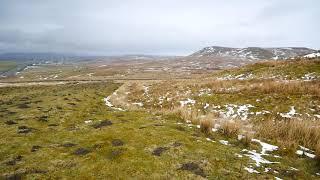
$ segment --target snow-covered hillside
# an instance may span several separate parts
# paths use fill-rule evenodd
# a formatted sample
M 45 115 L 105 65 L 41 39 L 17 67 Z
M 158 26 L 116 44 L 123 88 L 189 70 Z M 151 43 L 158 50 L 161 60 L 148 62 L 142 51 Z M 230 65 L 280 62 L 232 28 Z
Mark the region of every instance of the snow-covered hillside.
M 304 57 L 309 58 L 313 58 L 320 57 L 320 52 L 315 52 L 317 53 L 313 53 L 305 55 Z
M 309 54 L 317 52 L 317 51 L 312 49 L 301 47 L 292 47 L 270 48 L 253 47 L 241 48 L 221 47 L 219 46 L 210 46 L 212 47 L 207 47 L 189 56 L 196 57 L 231 57 L 245 59 L 253 60 L 272 59 L 276 60 L 281 59 L 286 59 L 295 57 L 299 56 L 303 56 Z

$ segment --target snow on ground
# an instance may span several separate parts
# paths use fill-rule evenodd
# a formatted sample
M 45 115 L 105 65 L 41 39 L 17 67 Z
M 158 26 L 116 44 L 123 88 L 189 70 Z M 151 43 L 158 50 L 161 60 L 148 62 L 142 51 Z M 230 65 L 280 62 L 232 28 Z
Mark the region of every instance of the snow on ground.
M 272 152 L 273 151 L 278 150 L 278 147 L 267 143 L 265 143 L 261 141 L 256 139 L 252 139 L 252 142 L 256 142 L 260 144 L 262 146 L 261 149 L 262 149 L 260 153 L 259 153 L 255 150 L 251 150 L 243 149 L 242 152 L 247 152 L 244 155 L 248 157 L 254 161 L 255 161 L 255 165 L 258 167 L 260 167 L 261 164 L 271 164 L 280 163 L 278 162 L 272 162 L 264 158 L 263 156 L 269 156 L 268 152 Z
M 267 155 L 267 152 L 271 152 L 277 150 L 278 150 L 278 146 L 270 145 L 272 144 L 265 143 L 257 139 L 253 139 L 250 141 L 259 143 L 262 147 L 261 155 L 262 154 L 263 155 Z
M 109 107 L 113 107 L 112 103 L 110 101 L 110 96 L 106 97 L 108 98 L 104 98 L 105 104 Z
M 144 92 L 143 95 L 147 96 L 148 98 L 149 96 L 149 87 L 144 85 L 143 84 L 143 88 Z
M 253 105 L 249 104 L 242 105 L 228 104 L 229 105 L 225 105 L 226 109 L 226 111 L 220 111 L 220 115 L 224 118 L 234 118 L 238 117 L 242 120 L 246 120 L 248 118 L 249 112 L 249 108 L 255 107 Z
M 92 120 L 88 120 L 84 121 L 85 123 L 86 124 L 92 123 Z
M 316 155 L 313 153 L 315 152 L 305 147 L 301 146 L 299 146 L 300 150 L 298 150 L 297 149 L 296 154 L 302 156 L 304 155 L 310 158 L 315 158 Z
M 121 111 L 125 111 L 121 108 L 114 107 L 114 106 L 110 101 L 110 96 L 107 97 L 103 99 L 105 101 L 105 105 L 113 109 Z
M 311 73 L 309 73 L 304 75 L 304 76 L 301 77 L 302 80 L 307 81 L 311 81 L 317 79 L 317 75 L 316 77 L 315 72 Z
M 318 53 L 312 53 L 304 56 L 304 57 L 309 58 L 311 58 L 320 57 L 320 52 L 316 52 Z
M 243 149 L 242 152 L 247 152 L 247 154 L 243 154 L 248 157 L 254 161 L 255 161 L 255 165 L 258 167 L 260 167 L 261 164 L 271 164 L 280 163 L 278 162 L 272 162 L 262 157 L 262 155 L 266 155 L 265 154 L 259 153 L 254 150 L 250 151 L 252 150 Z
M 96 73 L 88 73 L 87 75 L 90 77 L 94 76 L 92 75 Z
M 209 138 L 206 138 L 207 141 L 211 142 L 215 142 L 215 141 Z
M 211 91 L 213 91 L 209 88 L 205 88 L 207 89 L 200 89 L 199 91 L 199 95 L 197 96 L 210 95 L 211 95 Z
M 181 101 L 180 100 L 181 107 L 185 107 L 184 106 L 189 104 L 193 105 L 197 102 L 196 101 L 189 98 L 187 100 Z
M 224 145 L 229 145 L 229 142 L 225 140 L 219 140 L 220 143 Z
M 216 79 L 221 80 L 243 80 L 252 79 L 253 74 L 249 73 L 250 74 L 244 74 L 234 75 L 230 75 L 230 74 L 226 76 L 218 78 Z
M 141 102 L 135 102 L 131 104 L 136 105 L 137 105 L 141 107 L 143 106 L 143 103 Z
M 255 169 L 248 167 L 243 168 L 250 173 L 255 173 L 260 174 L 260 172 L 255 170 Z
M 280 116 L 286 118 L 291 118 L 295 115 L 297 114 L 295 109 L 294 106 L 291 106 L 291 108 L 289 112 L 287 113 L 280 113 Z

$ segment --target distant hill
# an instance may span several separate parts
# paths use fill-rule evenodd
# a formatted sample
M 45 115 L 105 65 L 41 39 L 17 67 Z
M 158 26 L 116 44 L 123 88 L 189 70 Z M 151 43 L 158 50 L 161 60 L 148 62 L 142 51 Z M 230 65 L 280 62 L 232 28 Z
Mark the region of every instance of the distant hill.
M 239 59 L 258 60 L 272 59 L 275 60 L 288 59 L 293 58 L 299 56 L 303 56 L 309 54 L 315 53 L 318 51 L 313 49 L 302 47 L 288 47 L 270 48 L 254 47 L 240 48 L 224 47 L 216 46 L 212 46 L 210 47 L 206 47 L 195 53 L 190 55 L 190 57 L 220 57 L 235 58 Z
M 0 61 L 13 61 L 19 63 L 17 64 L 26 63 L 47 63 L 45 62 L 54 63 L 62 63 L 79 62 L 83 61 L 85 62 L 89 60 L 94 60 L 98 58 L 100 58 L 100 56 L 84 56 L 68 54 L 50 53 L 2 53 L 4 54 L 0 54 Z

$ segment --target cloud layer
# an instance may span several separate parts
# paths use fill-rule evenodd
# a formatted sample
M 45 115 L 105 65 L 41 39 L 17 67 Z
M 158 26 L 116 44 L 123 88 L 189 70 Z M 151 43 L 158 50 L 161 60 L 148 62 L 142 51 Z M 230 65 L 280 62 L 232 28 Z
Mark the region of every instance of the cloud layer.
M 0 52 L 14 52 L 18 51 L 29 52 L 55 52 L 108 55 L 119 54 L 171 54 L 182 55 L 191 53 L 205 46 L 215 45 L 239 47 L 254 46 L 305 46 L 320 49 L 320 38 L 319 34 L 320 25 L 317 21 L 320 17 L 320 2 L 312 0 L 259 0 L 231 0 L 227 1 L 209 0 L 123 0 L 67 0 L 44 1 L 34 0 L 23 1 L 15 0 L 2 0 L 0 4 Z

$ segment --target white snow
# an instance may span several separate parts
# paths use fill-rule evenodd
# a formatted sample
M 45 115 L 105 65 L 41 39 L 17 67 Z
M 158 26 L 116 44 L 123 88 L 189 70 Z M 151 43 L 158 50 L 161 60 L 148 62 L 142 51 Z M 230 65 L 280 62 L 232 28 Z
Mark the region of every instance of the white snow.
M 106 97 L 108 98 L 104 98 L 105 104 L 109 107 L 113 107 L 112 103 L 110 101 L 110 96 Z
M 92 123 L 92 120 L 87 120 L 83 122 L 87 123 L 86 124 Z
M 227 104 L 226 106 L 225 104 L 226 110 L 226 111 L 221 110 L 219 111 L 221 116 L 224 118 L 234 118 L 238 117 L 242 120 L 246 120 L 248 118 L 249 112 L 249 108 L 255 107 L 253 105 L 249 104 L 239 105 L 231 104 Z
M 270 145 L 272 144 L 265 143 L 261 141 L 256 139 L 253 139 L 250 141 L 259 143 L 262 147 L 262 149 L 261 154 L 263 155 L 267 155 L 267 152 L 271 152 L 277 150 L 278 150 L 278 146 Z
M 255 165 L 258 167 L 260 167 L 261 164 L 271 164 L 280 163 L 278 162 L 272 162 L 262 157 L 262 155 L 266 155 L 267 154 L 258 153 L 254 150 L 252 151 L 245 149 L 241 151 L 246 152 L 247 152 L 247 154 L 243 154 L 248 157 L 254 161 L 255 161 Z
M 200 89 L 199 91 L 199 95 L 197 96 L 210 95 L 211 95 L 211 89 L 209 88 L 205 89 Z
M 225 140 L 219 140 L 220 143 L 224 145 L 229 145 L 229 142 Z
M 210 106 L 209 105 L 207 102 L 204 107 L 204 109 L 206 109 Z
M 181 101 L 180 100 L 181 107 L 185 107 L 184 106 L 189 104 L 194 105 L 196 101 L 189 98 L 187 100 Z
M 296 153 L 298 155 L 302 155 L 300 156 L 304 155 L 310 158 L 315 158 L 315 155 L 311 153 L 306 152 L 302 150 L 297 150 Z
M 283 180 L 281 178 L 277 177 L 274 178 L 277 180 Z
M 131 104 L 136 105 L 137 105 L 141 107 L 143 106 L 143 103 L 141 102 L 135 102 Z
M 244 169 L 248 171 L 250 173 L 255 173 L 259 174 L 260 172 L 253 169 L 254 168 L 245 167 Z
M 239 157 L 237 158 L 242 158 L 243 156 L 241 154 L 235 153 L 235 156 Z
M 280 113 L 280 116 L 286 118 L 291 118 L 295 115 L 297 114 L 295 109 L 294 106 L 291 106 L 291 108 L 289 112 L 287 113 Z
M 299 171 L 297 168 L 291 167 L 288 169 L 294 171 Z
M 211 142 L 215 142 L 215 141 L 209 138 L 206 138 L 207 141 Z
M 307 81 L 311 81 L 316 79 L 317 77 L 315 74 L 315 72 L 311 73 L 309 73 L 304 75 L 304 76 L 301 77 L 302 80 Z
M 304 57 L 309 58 L 311 58 L 320 57 L 320 52 L 316 53 L 312 53 L 304 56 Z
M 113 109 L 121 111 L 125 111 L 121 108 L 114 107 L 114 106 L 110 101 L 110 96 L 107 97 L 103 99 L 105 101 L 105 105 Z
M 239 134 L 237 138 L 239 141 L 243 139 L 244 137 L 245 139 L 245 136 L 240 134 Z

